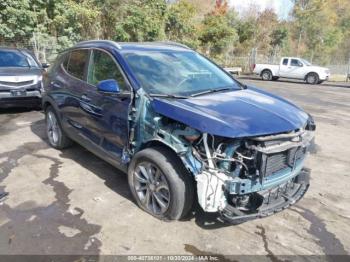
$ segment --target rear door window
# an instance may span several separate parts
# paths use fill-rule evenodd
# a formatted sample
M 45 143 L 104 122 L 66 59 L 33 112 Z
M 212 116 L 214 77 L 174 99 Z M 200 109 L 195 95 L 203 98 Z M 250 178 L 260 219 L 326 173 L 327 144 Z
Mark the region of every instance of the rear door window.
M 287 66 L 288 64 L 288 58 L 284 58 L 286 59 L 283 59 L 283 65 Z
M 68 73 L 75 77 L 79 79 L 84 80 L 85 69 L 87 65 L 88 59 L 88 50 L 75 50 L 70 53 L 69 58 L 68 64 L 66 65 L 66 69 Z

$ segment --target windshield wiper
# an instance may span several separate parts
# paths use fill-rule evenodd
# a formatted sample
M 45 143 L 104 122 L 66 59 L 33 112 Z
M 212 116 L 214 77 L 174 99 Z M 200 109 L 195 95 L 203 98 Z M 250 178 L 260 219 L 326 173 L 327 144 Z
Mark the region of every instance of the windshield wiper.
M 152 97 L 167 98 L 183 99 L 187 99 L 188 98 L 187 96 L 183 96 L 170 94 L 150 94 L 148 95 Z
M 222 91 L 235 90 L 231 88 L 218 88 L 216 89 L 212 89 L 206 90 L 202 92 L 196 93 L 191 95 L 191 97 L 195 97 L 211 93 L 222 92 Z

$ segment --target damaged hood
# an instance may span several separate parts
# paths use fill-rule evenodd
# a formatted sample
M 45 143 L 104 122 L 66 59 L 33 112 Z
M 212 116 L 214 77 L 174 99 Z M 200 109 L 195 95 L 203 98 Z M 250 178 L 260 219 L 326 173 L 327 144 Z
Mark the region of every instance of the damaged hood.
M 249 87 L 251 88 L 242 90 L 216 93 L 185 99 L 172 99 L 156 98 L 151 102 L 154 110 L 158 113 L 165 116 L 183 123 L 197 130 L 214 135 L 233 138 L 259 136 L 286 132 L 301 128 L 307 123 L 308 115 L 304 111 L 287 101 L 281 98 L 261 90 Z

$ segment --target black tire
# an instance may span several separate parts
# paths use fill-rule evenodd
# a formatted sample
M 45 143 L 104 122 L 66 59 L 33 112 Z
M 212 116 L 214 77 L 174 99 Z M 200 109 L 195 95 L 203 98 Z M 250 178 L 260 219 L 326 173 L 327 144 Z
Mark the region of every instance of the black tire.
M 321 84 L 325 81 L 321 80 L 317 82 L 319 83 L 317 84 Z
M 48 139 L 49 144 L 54 148 L 59 149 L 63 149 L 67 148 L 72 145 L 72 141 L 65 133 L 63 129 L 55 111 L 52 106 L 48 106 L 45 111 L 46 132 Z M 51 117 L 53 117 L 57 123 L 55 127 L 55 131 L 57 131 L 57 139 L 53 139 L 51 136 L 50 131 L 50 126 L 49 122 L 52 121 L 48 119 Z
M 156 147 L 154 148 L 147 148 L 137 153 L 133 158 L 129 167 L 128 174 L 128 180 L 131 192 L 139 207 L 159 219 L 166 220 L 179 220 L 183 218 L 188 214 L 192 207 L 194 199 L 194 181 L 190 173 L 185 168 L 183 164 L 177 155 L 169 149 L 162 147 Z M 158 209 L 159 213 L 152 210 L 151 206 L 159 200 L 153 197 L 153 194 L 158 193 L 154 187 L 152 192 L 148 183 L 144 183 L 146 188 L 148 189 L 137 189 L 137 185 L 140 183 L 138 170 L 146 163 L 149 163 L 151 166 L 159 169 L 167 184 L 168 188 L 167 195 L 169 200 L 167 203 L 167 207 L 162 211 Z M 147 199 L 151 199 L 152 205 L 148 204 L 146 198 L 147 193 L 152 195 Z
M 318 74 L 314 73 L 309 73 L 306 77 L 306 79 L 305 77 L 307 83 L 313 85 L 317 84 L 319 82 L 319 78 Z
M 276 77 L 272 77 L 273 82 L 274 81 L 276 81 L 280 78 L 278 77 L 274 76 Z
M 263 70 L 261 74 L 262 80 L 267 81 L 271 81 L 273 78 L 272 72 L 270 70 L 264 69 L 266 70 Z

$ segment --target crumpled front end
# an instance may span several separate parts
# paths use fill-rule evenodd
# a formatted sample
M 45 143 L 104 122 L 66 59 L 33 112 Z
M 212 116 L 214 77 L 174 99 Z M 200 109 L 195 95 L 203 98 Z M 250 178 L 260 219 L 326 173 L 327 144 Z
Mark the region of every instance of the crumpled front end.
M 314 131 L 305 129 L 294 132 L 268 136 L 239 139 L 227 139 L 203 134 L 201 141 L 192 148 L 197 159 L 204 164 L 202 171 L 196 175 L 198 197 L 199 203 L 206 212 L 219 212 L 224 220 L 231 222 L 267 216 L 282 210 L 298 201 L 308 189 L 310 172 L 303 167 L 309 146 L 313 139 Z
M 303 168 L 305 159 L 314 136 L 315 125 L 311 116 L 303 127 L 295 131 L 269 135 L 233 138 L 210 134 L 206 132 L 202 132 L 185 124 L 156 112 L 151 105 L 150 101 L 143 95 L 138 100 L 138 108 L 143 108 L 132 118 L 135 125 L 131 130 L 131 136 L 132 154 L 148 146 L 156 146 L 163 145 L 173 150 L 181 159 L 187 169 L 194 177 L 197 188 L 198 201 L 203 210 L 207 212 L 219 212 L 224 220 L 234 223 L 239 220 L 245 220 L 269 215 L 284 209 L 302 198 L 309 186 L 309 170 Z

